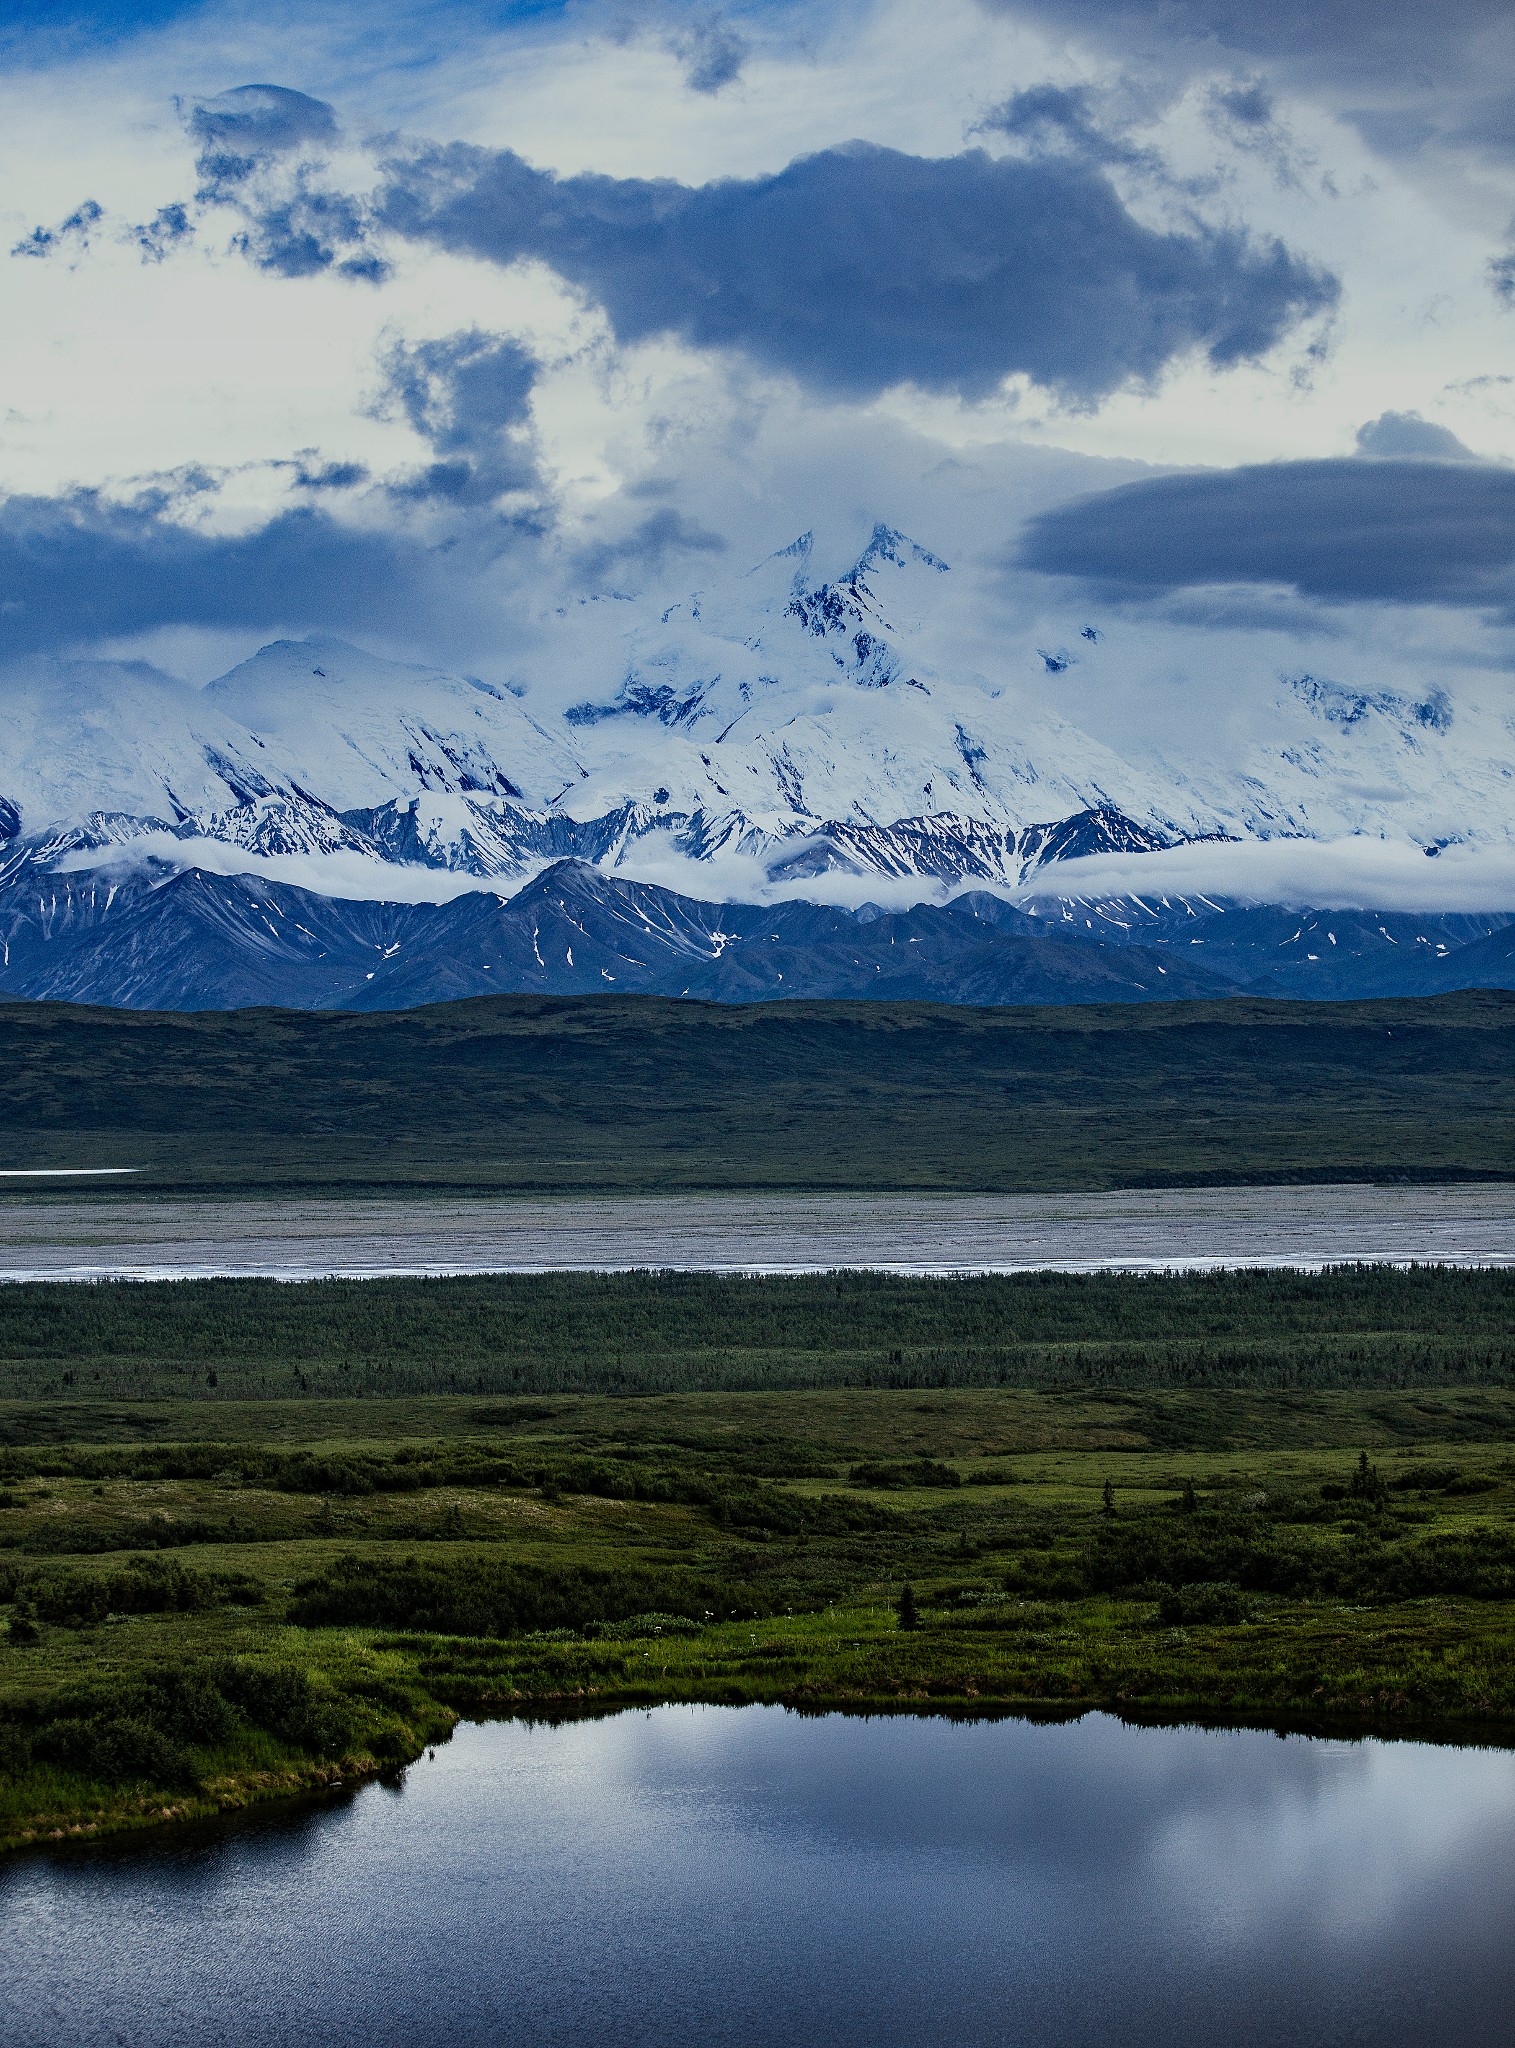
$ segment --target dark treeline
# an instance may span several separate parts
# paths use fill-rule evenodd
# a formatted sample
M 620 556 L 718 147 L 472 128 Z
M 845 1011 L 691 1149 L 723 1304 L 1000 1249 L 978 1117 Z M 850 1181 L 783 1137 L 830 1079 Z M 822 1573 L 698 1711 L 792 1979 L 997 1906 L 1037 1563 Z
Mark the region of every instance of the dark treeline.
M 149 1283 L 25 1283 L 0 1288 L 0 1394 L 12 1396 L 232 1398 L 445 1394 L 646 1393 L 829 1387 L 1354 1388 L 1515 1383 L 1515 1272 L 1345 1267 L 1318 1274 L 1263 1270 L 1185 1275 L 1024 1275 L 921 1279 L 860 1273 L 754 1278 L 692 1274 L 570 1274 L 288 1284 L 245 1279 Z

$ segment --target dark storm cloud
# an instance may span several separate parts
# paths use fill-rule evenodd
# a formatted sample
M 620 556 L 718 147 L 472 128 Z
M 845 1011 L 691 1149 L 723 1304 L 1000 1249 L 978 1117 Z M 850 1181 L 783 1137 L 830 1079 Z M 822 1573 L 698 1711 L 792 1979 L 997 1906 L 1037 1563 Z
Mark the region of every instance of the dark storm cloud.
M 466 551 L 429 551 L 404 538 L 344 527 L 316 509 L 290 511 L 250 534 L 224 537 L 195 532 L 165 517 L 162 504 L 149 499 L 126 507 L 82 491 L 63 498 L 13 497 L 0 506 L 0 658 L 129 635 L 168 625 L 349 630 L 366 629 L 409 635 L 445 629 L 480 601 L 468 582 L 482 565 Z M 510 532 L 497 524 L 489 543 L 496 558 L 510 542 Z
M 1021 566 L 1136 596 L 1202 585 L 1251 584 L 1289 586 L 1308 598 L 1486 605 L 1508 603 L 1515 589 L 1515 470 L 1472 462 L 1345 458 L 1254 466 L 1139 482 L 1055 508 L 1030 522 L 1020 549 Z
M 980 0 L 989 11 L 1039 23 L 1061 39 L 1081 33 L 1144 70 L 1178 79 L 1229 65 L 1262 66 L 1289 85 L 1317 89 L 1379 150 L 1390 155 L 1412 154 L 1434 141 L 1502 155 L 1515 154 L 1515 17 L 1507 0 L 1451 0 L 1432 8 L 1420 0 Z M 1232 116 L 1245 120 L 1245 105 Z
M 382 415 L 398 412 L 432 448 L 438 460 L 400 487 L 404 495 L 446 498 L 458 502 L 485 502 L 506 491 L 528 488 L 538 480 L 533 450 L 510 432 L 529 423 L 531 394 L 539 365 L 513 341 L 474 329 L 410 346 L 398 344 L 385 357 L 386 388 L 377 410 Z
M 509 152 L 462 146 L 421 148 L 387 162 L 374 216 L 390 232 L 503 264 L 538 258 L 602 305 L 623 342 L 669 333 L 698 348 L 730 348 L 826 390 L 864 396 L 901 382 L 978 397 L 1019 371 L 1075 401 L 1093 401 L 1197 351 L 1219 368 L 1263 355 L 1301 319 L 1334 305 L 1336 284 L 1277 243 L 1230 230 L 1157 231 L 1135 220 L 1100 170 L 1078 160 L 997 158 L 980 151 L 931 160 L 857 142 L 797 160 L 776 175 L 700 186 L 596 176 L 554 177 Z

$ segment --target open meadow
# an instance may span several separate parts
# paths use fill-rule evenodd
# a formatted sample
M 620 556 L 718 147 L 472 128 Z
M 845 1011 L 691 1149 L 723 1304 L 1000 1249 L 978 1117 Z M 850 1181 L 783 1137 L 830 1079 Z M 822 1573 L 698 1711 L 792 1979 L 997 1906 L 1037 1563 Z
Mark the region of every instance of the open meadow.
M 1515 1275 L 1355 1268 L 1331 1273 L 913 1280 L 854 1274 L 794 1279 L 568 1275 L 415 1282 L 15 1286 L 0 1294 L 1 1839 L 11 1844 L 213 1811 L 396 1768 L 466 1714 L 576 1715 L 662 1700 L 775 1701 L 806 1708 L 1069 1716 L 1099 1705 L 1132 1719 L 1180 1719 L 1506 1741 L 1515 1736 Z

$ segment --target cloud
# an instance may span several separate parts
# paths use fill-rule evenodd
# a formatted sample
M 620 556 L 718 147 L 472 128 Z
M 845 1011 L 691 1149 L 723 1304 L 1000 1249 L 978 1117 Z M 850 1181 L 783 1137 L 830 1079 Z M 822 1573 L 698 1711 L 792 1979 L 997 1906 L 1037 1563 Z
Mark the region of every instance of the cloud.
M 1379 458 L 1423 458 L 1449 460 L 1476 460 L 1474 453 L 1450 430 L 1425 420 L 1418 412 L 1387 412 L 1359 427 L 1354 438 L 1359 454 Z
M 1327 841 L 1283 839 L 1188 844 L 1153 853 L 1097 855 L 1059 862 L 1016 900 L 1076 896 L 1084 899 L 1133 894 L 1149 898 L 1202 895 L 1252 903 L 1290 904 L 1309 908 L 1420 912 L 1507 911 L 1515 900 L 1515 853 L 1507 848 L 1444 847 L 1434 859 L 1415 843 L 1352 836 Z
M 13 257 L 45 258 L 53 256 L 69 248 L 83 250 L 88 248 L 91 233 L 104 218 L 104 210 L 98 202 L 88 198 L 64 220 L 52 229 L 38 225 L 9 251 Z
M 186 124 L 200 147 L 197 168 L 212 197 L 252 176 L 262 165 L 297 150 L 330 146 L 338 139 L 338 126 L 332 106 L 288 88 L 261 83 L 235 88 L 191 107 Z
M 715 94 L 737 79 L 750 52 L 748 41 L 723 17 L 712 15 L 696 21 L 673 38 L 672 48 L 685 68 L 685 80 L 691 91 L 703 94 Z
M 197 531 L 168 517 L 160 497 L 123 505 L 82 490 L 61 498 L 13 497 L 0 504 L 0 659 L 180 626 L 243 627 L 254 630 L 331 630 L 443 643 L 498 618 L 499 559 L 522 534 L 496 519 L 469 544 L 429 549 L 403 533 L 380 533 L 342 524 L 315 507 L 286 511 L 250 533 L 227 536 Z M 485 550 L 495 577 L 484 581 Z
M 160 208 L 151 221 L 131 228 L 129 232 L 139 248 L 144 262 L 161 263 L 173 248 L 193 238 L 196 230 L 188 209 L 183 203 L 175 202 Z
M 82 255 L 108 218 L 105 209 L 96 201 L 88 198 L 54 229 L 39 225 L 10 249 L 11 256 L 40 259 L 49 258 L 74 250 Z M 195 236 L 196 229 L 187 204 L 174 202 L 160 208 L 149 223 L 119 223 L 110 230 L 115 238 L 136 246 L 145 263 L 161 263 L 173 248 Z
M 323 460 L 315 450 L 309 450 L 293 461 L 294 481 L 300 489 L 311 491 L 339 491 L 351 489 L 367 481 L 370 473 L 365 465 L 353 461 Z
M 143 832 L 127 842 L 65 854 L 56 864 L 58 873 L 89 871 L 119 876 L 190 869 L 221 876 L 248 875 L 338 900 L 443 904 L 473 893 L 505 897 L 526 886 L 531 874 L 504 880 L 376 860 L 357 851 L 264 855 L 225 842 L 162 830 Z
M 1089 165 L 1116 165 L 1165 175 L 1161 159 L 1152 151 L 1134 147 L 1111 130 L 1116 124 L 1102 124 L 1095 94 L 1087 87 L 1044 84 L 1021 90 L 981 118 L 972 132 L 998 132 L 1037 156 L 1066 155 Z
M 349 278 L 376 283 L 388 276 L 388 266 L 367 244 L 370 220 L 362 201 L 332 188 L 320 174 L 326 153 L 340 139 L 335 113 L 329 104 L 288 88 L 261 84 L 239 87 L 190 106 L 185 123 L 199 146 L 196 165 L 200 183 L 195 199 L 203 206 L 226 205 L 241 211 L 248 225 L 236 244 L 258 268 L 286 277 L 304 277 L 332 269 Z
M 242 207 L 248 226 L 237 238 L 237 247 L 258 269 L 287 278 L 313 276 L 329 270 L 353 280 L 379 285 L 389 277 L 390 265 L 371 245 L 372 223 L 368 209 L 361 200 L 325 187 L 304 163 L 297 166 L 288 187 L 275 197 L 261 193 L 256 203 Z M 210 195 L 228 201 L 239 197 L 234 189 L 222 189 Z
M 864 397 L 901 383 L 975 397 L 1021 372 L 1075 402 L 1094 402 L 1128 383 L 1153 381 L 1172 361 L 1200 352 L 1218 369 L 1264 355 L 1300 321 L 1335 304 L 1336 282 L 1273 241 L 1195 225 L 1188 233 L 1163 232 L 1136 221 L 1101 170 L 1076 161 L 996 158 L 977 150 L 937 160 L 858 142 L 798 159 L 775 175 L 700 185 L 583 175 L 559 179 L 511 153 L 462 145 L 418 148 L 388 160 L 373 213 L 387 231 L 504 265 L 535 258 L 600 303 L 623 342 L 670 334 L 699 349 L 731 349 L 828 392 Z
M 1498 466 L 1397 457 L 1371 461 L 1349 458 L 1279 463 L 1150 479 L 1056 507 L 1029 522 L 1019 553 L 1021 566 L 1134 594 L 1218 584 L 1282 584 L 1314 598 L 1485 605 L 1508 600 L 1515 587 L 1515 471 Z
M 598 542 L 583 550 L 578 559 L 581 578 L 589 589 L 603 583 L 608 574 L 627 566 L 653 575 L 661 572 L 671 556 L 692 553 L 716 554 L 725 552 L 728 544 L 721 535 L 702 528 L 672 507 L 664 507 L 646 517 L 632 532 L 618 539 Z
M 530 488 L 539 480 L 533 450 L 517 436 L 531 418 L 531 396 L 539 366 L 532 356 L 510 339 L 472 329 L 411 345 L 396 342 L 384 357 L 385 388 L 375 410 L 381 418 L 399 413 L 433 448 L 438 460 L 400 486 L 405 495 L 442 498 L 461 503 L 487 503 L 506 492 Z
M 1016 0 L 980 0 L 988 11 L 1040 24 L 1062 41 L 1082 35 L 1144 73 L 1159 72 L 1179 81 L 1239 64 L 1251 70 L 1260 63 L 1281 83 L 1321 94 L 1382 154 L 1409 157 L 1435 142 L 1509 156 L 1515 152 L 1510 76 L 1515 53 L 1515 21 L 1506 0 L 1450 0 L 1434 9 L 1414 0 L 1168 0 Z M 1244 127 L 1249 106 L 1244 98 L 1223 110 Z M 1261 116 L 1265 95 L 1254 104 Z
M 762 903 L 805 901 L 855 909 L 870 903 L 896 911 L 981 891 L 1024 906 L 1073 898 L 1206 896 L 1235 902 L 1414 913 L 1507 912 L 1515 898 L 1515 854 L 1507 848 L 1446 847 L 1432 859 L 1416 844 L 1354 835 L 1328 841 L 1290 839 L 1192 843 L 1157 852 L 1097 855 L 1058 862 L 1021 891 L 978 881 L 948 890 L 931 877 L 857 874 L 839 870 L 774 883 L 761 856 L 727 851 L 697 862 L 657 834 L 631 842 L 614 866 L 621 879 L 651 883 L 703 901 Z M 444 903 L 472 893 L 510 897 L 528 885 L 539 867 L 508 877 L 483 877 L 376 861 L 357 853 L 262 855 L 224 842 L 184 837 L 167 831 L 144 834 L 122 845 L 82 850 L 59 861 L 60 871 L 195 868 L 222 875 L 247 874 L 347 900 Z

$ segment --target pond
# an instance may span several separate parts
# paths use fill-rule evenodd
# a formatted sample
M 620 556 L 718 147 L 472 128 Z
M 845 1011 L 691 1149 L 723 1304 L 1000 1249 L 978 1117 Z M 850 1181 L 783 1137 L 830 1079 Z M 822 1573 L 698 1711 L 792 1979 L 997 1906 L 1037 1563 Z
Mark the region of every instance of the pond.
M 326 2048 L 530 2043 L 779 2048 L 779 2044 L 1026 2044 L 1026 2048 L 1347 2044 L 1508 2048 L 1515 2003 L 1515 1757 L 1504 1751 L 1128 1726 L 1097 1714 L 1067 1724 L 797 1715 L 771 1708 L 673 1707 L 563 1725 L 469 1724 L 394 1787 L 372 1786 L 334 1807 L 249 1817 L 228 1827 L 18 1861 L 0 1869 L 0 1995 L 7 2048 L 320 2043 Z

